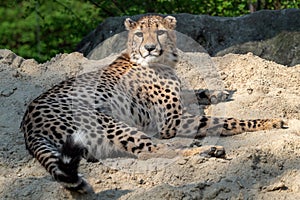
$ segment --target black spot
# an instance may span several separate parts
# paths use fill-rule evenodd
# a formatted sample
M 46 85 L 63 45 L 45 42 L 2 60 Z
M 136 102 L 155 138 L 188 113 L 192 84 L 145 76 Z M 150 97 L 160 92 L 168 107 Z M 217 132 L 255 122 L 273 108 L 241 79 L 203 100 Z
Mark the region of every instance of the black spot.
M 135 105 L 131 104 L 130 108 L 130 112 L 133 116 L 134 113 L 134 109 L 133 111 L 134 106 Z
M 107 132 L 108 134 L 109 132 L 109 134 L 114 132 L 116 130 L 112 129 L 108 129 Z
M 61 111 L 57 109 L 53 109 L 53 112 L 58 113 L 62 112 Z
M 257 120 L 254 120 L 252 121 L 254 126 L 255 125 L 257 124 Z
M 35 111 L 37 112 L 34 112 L 32 116 L 35 118 L 36 117 L 40 115 L 41 113 L 39 111 Z
M 50 113 L 52 111 L 50 110 L 45 110 L 42 112 L 46 113 Z
M 240 126 L 244 126 L 247 125 L 243 122 L 239 123 Z
M 155 84 L 154 83 L 154 88 L 160 89 L 160 86 Z
M 149 142 L 145 144 L 147 145 L 145 146 L 151 146 L 153 144 Z
M 247 124 L 250 129 L 251 127 L 251 122 L 249 120 Z
M 51 129 L 51 130 L 56 138 L 59 139 L 60 139 L 62 138 L 62 134 L 59 133 L 55 130 L 57 129 L 52 129 L 53 128 L 55 127 L 51 127 Z
M 60 122 L 59 121 L 55 121 L 53 124 L 56 126 L 60 125 Z
M 29 106 L 28 108 L 28 112 L 31 113 L 32 113 L 32 112 L 35 107 L 33 106 Z
M 68 129 L 65 131 L 69 134 L 73 134 L 75 132 L 71 129 Z
M 109 119 L 107 117 L 103 117 L 103 121 L 106 123 L 109 123 Z M 102 124 L 102 121 L 99 119 L 97 119 L 98 123 Z
M 145 145 L 144 143 L 141 143 L 138 148 L 141 149 L 143 149 Z
M 172 108 L 171 104 L 167 104 L 166 107 L 167 109 L 171 109 Z
M 176 102 L 178 102 L 178 98 L 177 97 L 173 97 L 173 101 Z
M 134 142 L 134 138 L 132 137 L 128 137 L 128 141 L 135 143 Z
M 36 118 L 34 122 L 37 123 L 43 122 L 42 121 L 42 117 L 37 117 L 39 118 Z
M 198 130 L 206 126 L 208 124 L 206 122 L 202 122 L 202 124 L 201 122 L 198 128 Z
M 114 137 L 114 135 L 107 135 L 108 140 L 109 139 L 113 139 Z M 102 142 L 102 141 L 101 140 L 101 142 Z
M 208 118 L 204 117 L 203 116 L 200 120 L 200 122 L 204 122 L 208 121 Z
M 62 110 L 66 110 L 64 111 L 69 110 L 69 108 L 65 106 L 64 107 L 63 105 Z
M 32 123 L 29 123 L 27 126 L 27 131 L 28 131 L 32 130 L 33 126 L 32 128 Z
M 228 128 L 228 124 L 225 123 L 223 126 L 224 129 L 226 130 L 230 130 L 232 129 Z
M 37 124 L 36 127 L 37 128 L 41 128 L 43 125 L 43 123 L 39 123 L 41 124 Z
M 66 130 L 68 128 L 66 126 L 62 125 L 60 127 L 61 130 Z
M 167 93 L 170 93 L 171 91 L 171 90 L 167 88 L 168 89 L 165 89 L 166 94 Z
M 110 98 L 113 96 L 112 94 L 108 92 L 109 93 L 107 93 Z
M 120 135 L 124 132 L 122 130 L 118 130 L 117 132 L 116 130 L 116 135 Z
M 173 120 L 180 118 L 178 117 L 180 116 L 176 114 L 174 115 L 173 116 Z M 173 113 L 174 113 L 174 112 L 173 111 Z
M 91 133 L 90 135 L 92 138 L 96 138 L 97 135 L 95 133 Z
M 128 143 L 127 141 L 124 140 L 120 141 L 120 142 L 127 151 L 127 147 L 126 147 Z

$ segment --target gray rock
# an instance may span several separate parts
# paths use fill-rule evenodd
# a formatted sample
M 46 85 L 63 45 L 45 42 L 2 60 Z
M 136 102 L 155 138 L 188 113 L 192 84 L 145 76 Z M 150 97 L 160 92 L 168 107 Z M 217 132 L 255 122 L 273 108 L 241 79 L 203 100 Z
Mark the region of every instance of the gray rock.
M 178 14 L 174 15 L 178 21 L 176 30 L 190 37 L 205 48 L 208 53 L 212 56 L 221 55 L 228 53 L 243 53 L 252 52 L 257 55 L 284 65 L 293 66 L 300 63 L 299 34 L 300 36 L 300 9 L 287 9 L 285 10 L 270 11 L 266 10 L 260 11 L 247 15 L 239 17 L 215 17 L 204 15 Z M 117 17 L 109 18 L 102 23 L 93 31 L 84 38 L 77 46 L 77 50 L 87 55 L 97 47 L 101 43 L 107 39 L 125 30 L 123 23 L 126 17 Z M 142 16 L 140 15 L 130 17 L 133 19 L 137 19 Z

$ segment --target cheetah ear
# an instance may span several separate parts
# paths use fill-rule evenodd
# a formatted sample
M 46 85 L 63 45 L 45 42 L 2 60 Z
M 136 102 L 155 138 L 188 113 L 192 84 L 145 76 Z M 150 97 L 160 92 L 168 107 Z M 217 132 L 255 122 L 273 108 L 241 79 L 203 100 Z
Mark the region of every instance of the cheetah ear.
M 177 22 L 175 17 L 171 16 L 166 16 L 164 19 L 164 23 L 167 28 L 171 29 L 175 29 L 176 27 L 176 22 Z
M 137 23 L 131 19 L 129 18 L 127 18 L 124 23 L 126 30 L 130 30 L 134 28 L 135 28 Z

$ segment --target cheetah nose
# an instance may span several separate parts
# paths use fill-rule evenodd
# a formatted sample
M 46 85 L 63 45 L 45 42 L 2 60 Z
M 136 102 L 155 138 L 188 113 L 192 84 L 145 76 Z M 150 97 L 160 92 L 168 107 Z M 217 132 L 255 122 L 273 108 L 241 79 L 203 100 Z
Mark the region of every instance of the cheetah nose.
M 144 45 L 144 48 L 149 52 L 153 51 L 156 47 L 156 45 L 152 44 L 148 44 Z

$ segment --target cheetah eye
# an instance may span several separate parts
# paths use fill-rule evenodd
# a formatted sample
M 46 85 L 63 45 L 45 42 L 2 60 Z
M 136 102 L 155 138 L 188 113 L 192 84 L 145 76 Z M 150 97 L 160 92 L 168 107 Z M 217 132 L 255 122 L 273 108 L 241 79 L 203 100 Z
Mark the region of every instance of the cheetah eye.
M 164 30 L 157 30 L 157 35 L 161 35 L 165 34 L 166 31 Z
M 138 37 L 143 37 L 143 33 L 141 32 L 137 32 L 134 34 Z

